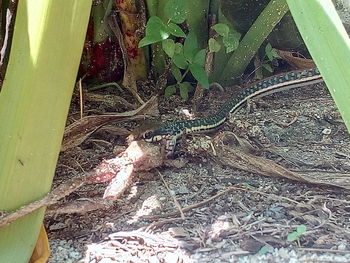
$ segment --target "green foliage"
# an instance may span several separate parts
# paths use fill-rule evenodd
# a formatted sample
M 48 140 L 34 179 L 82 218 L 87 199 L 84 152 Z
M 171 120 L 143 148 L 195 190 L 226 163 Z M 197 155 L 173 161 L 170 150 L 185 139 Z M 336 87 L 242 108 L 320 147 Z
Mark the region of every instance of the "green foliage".
M 197 64 L 193 63 L 194 64 L 190 64 L 189 67 L 190 71 L 194 77 L 204 88 L 208 89 L 209 87 L 209 83 L 207 75 L 204 69 L 204 68 Z
M 188 82 L 179 82 L 178 84 L 174 85 L 170 85 L 166 87 L 165 92 L 165 97 L 168 98 L 175 94 L 177 90 L 178 87 L 179 89 L 181 98 L 182 98 L 185 100 L 187 100 L 189 96 L 189 92 L 193 90 L 193 89 L 192 85 Z
M 294 231 L 288 234 L 287 239 L 288 242 L 298 241 L 300 236 L 303 235 L 306 231 L 306 226 L 304 225 L 298 225 L 296 231 Z
M 182 30 L 178 25 L 173 23 L 169 23 L 167 28 L 170 34 L 177 37 L 186 37 L 185 33 Z
M 221 46 L 214 38 L 210 38 L 208 41 L 209 52 L 216 52 L 220 51 L 221 47 Z
M 325 0 L 321 1 L 317 0 L 287 0 L 291 13 L 313 59 L 321 73 L 324 80 L 336 104 L 348 130 L 350 133 L 350 106 L 349 108 L 350 94 L 349 84 L 350 82 L 350 69 L 349 65 L 350 57 L 350 39 L 339 17 L 331 0 Z
M 108 0 L 106 1 L 102 1 L 98 4 L 92 6 L 91 15 L 93 22 L 93 33 L 94 31 L 93 39 L 94 43 L 98 43 L 103 41 L 107 39 L 111 34 L 110 31 L 111 31 L 107 21 L 107 17 L 108 17 L 111 11 L 112 7 L 112 2 L 114 1 Z
M 165 97 L 168 98 L 176 93 L 176 85 L 170 85 L 166 87 L 165 92 Z
M 193 63 L 200 65 L 204 65 L 205 61 L 206 54 L 206 50 L 204 49 L 199 50 L 195 55 L 194 58 Z
M 278 54 L 276 49 L 272 47 L 270 43 L 268 43 L 265 47 L 265 53 L 261 63 L 261 68 L 258 68 L 256 72 L 256 76 L 258 79 L 262 79 L 264 76 L 262 68 L 263 69 L 264 69 L 270 73 L 274 72 L 273 71 L 271 64 L 272 61 L 280 57 Z
M 146 27 L 146 37 L 143 38 L 139 43 L 139 47 L 141 47 L 155 43 L 156 43 L 168 38 L 170 35 L 168 28 L 159 17 L 155 16 L 151 16 L 147 22 Z
M 196 35 L 194 33 L 190 32 L 187 36 L 187 37 L 184 43 L 184 49 L 183 47 L 184 52 L 184 56 L 187 61 L 192 62 L 196 53 L 198 49 L 198 44 Z
M 240 33 L 229 28 L 226 24 L 220 23 L 219 23 L 212 26 L 212 29 L 216 31 L 218 35 L 222 37 L 223 43 L 226 48 L 226 53 L 229 53 L 236 50 L 238 47 L 241 36 L 241 34 Z M 214 45 L 214 49 L 208 49 L 212 52 L 217 52 L 221 49 L 217 46 L 220 45 L 215 39 L 211 38 L 209 41 L 208 45 Z
M 50 0 L 42 1 L 22 0 L 18 3 L 8 66 L 0 95 L 0 118 L 1 122 L 0 139 L 0 211 L 14 211 L 44 197 L 50 191 L 63 136 L 67 115 L 78 70 L 92 4 L 92 0 L 62 1 Z M 35 246 L 44 216 L 44 207 L 18 219 L 14 222 L 0 229 L 0 262 L 28 262 Z M 46 262 L 43 258 L 35 262 Z
M 181 69 L 186 69 L 188 66 L 188 64 L 183 55 L 183 53 L 179 54 L 175 54 L 173 58 L 173 61 L 174 65 L 175 65 Z
M 162 41 L 162 48 L 166 54 L 170 57 L 173 57 L 175 53 L 175 42 L 171 39 L 166 39 Z
M 272 48 L 272 47 L 270 43 L 268 43 L 265 48 L 265 54 L 268 58 L 270 62 L 271 61 L 276 58 L 280 58 L 280 56 L 278 54 L 276 49 Z
M 265 245 L 259 249 L 258 253 L 259 255 L 263 255 L 272 250 L 273 248 L 273 247 L 269 245 Z
M 223 42 L 226 48 L 226 53 L 229 53 L 236 50 L 238 47 L 241 34 L 237 32 L 232 32 L 234 33 L 229 33 L 227 37 L 223 37 Z
M 179 68 L 173 64 L 172 65 L 171 70 L 172 74 L 177 82 L 181 82 L 182 80 L 182 74 Z
M 188 12 L 187 0 L 169 0 L 165 6 L 164 11 L 166 17 L 170 20 L 178 24 L 183 23 L 185 20 L 187 16 Z
M 178 84 L 180 91 L 180 96 L 185 100 L 187 100 L 189 96 L 188 94 L 192 89 L 193 91 L 193 89 L 192 85 L 188 82 L 183 82 Z
M 227 25 L 222 23 L 219 23 L 214 25 L 213 24 L 212 29 L 214 29 L 220 36 L 225 37 L 229 34 L 229 30 L 230 31 L 228 26 Z
M 169 97 L 173 95 L 179 90 L 180 96 L 187 101 L 189 92 L 193 89 L 189 82 L 182 82 L 189 72 L 205 89 L 209 88 L 209 82 L 207 74 L 205 71 L 205 65 L 206 49 L 200 49 L 197 37 L 195 33 L 191 31 L 186 35 L 183 31 L 177 24 L 183 23 L 186 19 L 189 12 L 186 0 L 169 0 L 164 7 L 165 18 L 169 20 L 165 24 L 158 16 L 151 16 L 146 25 L 146 35 L 139 43 L 139 47 L 141 47 L 156 43 L 161 43 L 161 47 L 165 53 L 172 61 L 171 72 L 177 84 L 166 87 L 165 92 L 165 97 Z M 234 50 L 238 45 L 240 34 L 236 32 L 231 32 L 228 26 L 221 23 L 213 27 L 223 39 L 228 53 Z M 209 42 L 209 52 L 217 52 L 221 47 L 216 40 L 212 38 Z M 175 36 L 185 38 L 183 45 L 174 41 Z
M 276 0 L 268 2 L 268 4 L 256 19 L 248 31 L 241 40 L 236 50 L 235 50 L 227 61 L 227 63 L 221 62 L 224 65 L 219 66 L 219 70 L 216 71 L 215 79 L 223 85 L 233 84 L 234 79 L 242 75 L 244 71 L 263 43 L 276 25 L 277 25 L 288 10 L 288 6 L 285 0 Z

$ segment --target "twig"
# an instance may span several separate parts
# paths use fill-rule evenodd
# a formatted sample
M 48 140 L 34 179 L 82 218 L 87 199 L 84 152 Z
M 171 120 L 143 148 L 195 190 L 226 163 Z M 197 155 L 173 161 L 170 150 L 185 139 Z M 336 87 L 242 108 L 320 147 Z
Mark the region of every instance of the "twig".
M 274 194 L 262 192 L 257 190 L 253 190 L 250 192 L 255 193 L 257 193 L 265 196 L 269 196 L 277 199 L 284 200 L 288 201 L 295 204 L 300 204 L 300 202 L 294 200 L 283 196 L 279 196 Z
M 297 250 L 306 251 L 314 252 L 331 253 L 348 254 L 350 254 L 350 251 L 348 250 L 337 250 L 329 249 L 313 248 L 308 248 L 301 247 L 297 248 Z
M 41 199 L 30 204 L 22 207 L 17 210 L 13 212 L 6 212 L 0 211 L 0 222 L 0 228 L 5 226 L 13 222 L 19 218 L 32 212 L 42 207 L 50 205 L 56 203 L 60 199 L 68 195 L 73 192 L 84 184 L 86 180 L 85 176 L 73 179 L 61 185 L 56 188 L 51 192 Z
M 181 222 L 185 220 L 182 218 L 171 218 L 169 219 L 165 219 L 161 221 L 153 222 L 147 226 L 145 227 L 140 228 L 139 231 L 150 232 L 152 232 L 158 228 L 159 228 L 167 224 L 172 224 L 176 222 Z
M 182 219 L 185 220 L 185 216 L 182 210 L 182 208 L 178 201 L 177 200 L 174 194 L 172 194 L 171 190 L 168 185 L 164 179 L 163 175 L 158 171 L 160 170 L 157 170 L 157 172 L 166 188 L 169 194 L 172 198 L 175 204 L 178 209 Z
M 292 120 L 291 121 L 286 123 L 287 122 L 277 121 L 272 119 L 271 121 L 280 126 L 287 127 L 291 125 L 297 121 L 298 117 L 299 116 L 294 116 Z
M 286 200 L 293 203 L 298 204 L 300 203 L 290 198 L 289 198 L 272 194 L 266 193 L 256 190 L 252 190 L 248 188 L 239 186 L 231 186 L 213 196 L 201 202 L 182 208 L 181 212 L 186 212 L 191 210 L 205 205 L 227 193 L 237 190 L 248 192 L 255 193 L 267 196 L 271 196 L 274 198 L 282 200 Z M 163 218 L 177 216 L 179 215 L 179 212 L 170 212 L 170 213 L 155 215 L 147 215 L 140 217 L 143 219 L 151 219 L 153 220 L 159 218 Z
M 184 208 L 182 208 L 182 212 L 186 212 L 199 207 L 203 206 L 220 197 L 223 195 L 233 191 L 236 190 L 248 191 L 248 189 L 243 187 L 240 187 L 232 186 L 228 188 L 209 198 L 203 201 L 196 204 L 191 205 Z M 161 218 L 177 216 L 179 215 L 179 212 L 177 210 L 176 212 L 166 213 L 168 214 L 152 215 L 147 215 L 140 217 L 143 219 L 150 219 L 155 220 L 153 219 Z
M 84 118 L 83 117 L 84 112 L 82 111 L 84 111 L 83 102 L 83 94 L 82 83 L 82 79 L 80 78 L 78 82 L 79 91 L 79 95 L 80 111 L 80 119 Z

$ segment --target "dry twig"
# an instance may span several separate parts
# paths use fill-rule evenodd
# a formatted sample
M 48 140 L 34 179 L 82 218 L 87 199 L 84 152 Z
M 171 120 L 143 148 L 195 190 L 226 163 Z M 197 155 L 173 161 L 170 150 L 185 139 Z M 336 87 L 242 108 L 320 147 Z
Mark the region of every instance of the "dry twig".
M 222 196 L 223 195 L 224 195 L 235 190 L 239 190 L 248 191 L 248 189 L 243 187 L 240 187 L 232 186 L 228 188 L 209 198 L 201 202 L 185 207 L 181 210 L 184 212 L 187 212 L 196 208 L 201 207 Z M 142 216 L 142 219 L 147 219 L 154 220 L 158 218 L 172 217 L 180 215 L 179 214 L 178 210 L 177 212 L 173 212 L 159 215 L 148 215 Z
M 182 210 L 182 208 L 178 201 L 177 201 L 176 197 L 172 192 L 165 180 L 163 176 L 159 171 L 158 169 L 157 172 L 166 188 L 169 194 L 172 198 L 175 204 L 175 205 L 178 209 L 182 219 L 185 220 L 185 216 Z

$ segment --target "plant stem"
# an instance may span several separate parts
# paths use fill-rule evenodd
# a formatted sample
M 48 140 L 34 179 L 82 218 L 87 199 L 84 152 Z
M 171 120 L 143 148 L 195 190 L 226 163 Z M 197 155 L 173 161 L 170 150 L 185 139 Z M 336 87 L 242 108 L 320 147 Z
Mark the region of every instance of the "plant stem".
M 270 2 L 263 11 L 258 17 L 241 41 L 237 50 L 233 54 L 227 63 L 218 81 L 223 85 L 232 84 L 234 79 L 242 75 L 247 66 L 260 47 L 261 45 L 271 32 L 273 29 L 286 13 L 288 10 L 288 6 L 285 0 L 271 0 Z

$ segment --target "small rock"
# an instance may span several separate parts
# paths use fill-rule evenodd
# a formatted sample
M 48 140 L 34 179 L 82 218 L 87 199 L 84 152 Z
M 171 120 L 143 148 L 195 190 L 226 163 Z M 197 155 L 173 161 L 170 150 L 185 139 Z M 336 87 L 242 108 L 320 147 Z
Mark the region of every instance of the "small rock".
M 190 192 L 188 188 L 186 186 L 182 185 L 180 185 L 177 189 L 177 193 L 180 194 L 188 194 Z
M 331 134 L 331 130 L 332 129 L 327 128 L 323 129 L 322 134 L 326 135 L 330 135 Z
M 345 251 L 347 249 L 347 245 L 346 242 L 343 242 L 339 244 L 337 248 L 337 249 L 341 251 Z
M 170 227 L 172 228 L 168 228 L 170 229 L 168 230 L 171 236 L 174 237 L 180 238 L 181 237 L 188 237 L 189 235 L 188 233 L 184 228 L 180 227 Z

